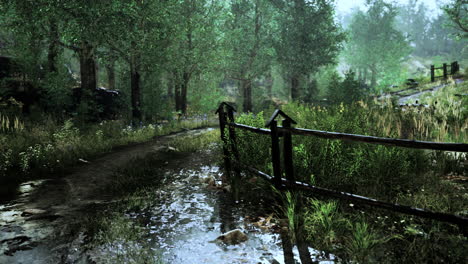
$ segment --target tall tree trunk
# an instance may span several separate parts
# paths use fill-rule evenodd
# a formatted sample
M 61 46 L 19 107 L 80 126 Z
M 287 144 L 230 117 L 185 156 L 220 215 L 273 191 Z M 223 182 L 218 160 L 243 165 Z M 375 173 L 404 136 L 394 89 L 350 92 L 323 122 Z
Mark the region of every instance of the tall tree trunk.
M 112 60 L 106 67 L 107 76 L 108 80 L 108 89 L 115 90 L 116 86 L 115 69 L 115 61 Z
M 243 111 L 246 112 L 252 112 L 252 83 L 250 79 L 245 79 L 241 81 L 241 84 L 243 96 Z
M 367 82 L 368 70 L 365 66 L 365 68 L 363 68 L 363 73 L 364 71 L 363 76 L 363 83 L 366 84 Z
M 177 111 L 181 111 L 181 90 L 179 74 L 177 71 L 174 71 L 173 74 L 174 94 L 175 106 L 175 110 Z
M 372 67 L 371 70 L 371 86 L 373 90 L 376 86 L 376 85 L 377 79 L 376 81 L 377 75 L 376 77 L 377 73 L 377 70 L 376 72 L 375 67 Z
M 49 73 L 53 73 L 57 72 L 57 59 L 59 52 L 59 46 L 57 42 L 59 39 L 59 35 L 58 28 L 56 22 L 57 21 L 51 20 L 49 26 L 49 36 L 48 57 L 48 63 L 47 65 L 48 69 L 47 69 Z
M 134 121 L 139 123 L 142 119 L 141 106 L 141 101 L 140 80 L 140 75 L 137 59 L 135 56 L 132 56 L 130 65 L 131 71 L 131 94 L 132 114 L 132 118 Z
M 96 74 L 96 64 L 93 50 L 93 46 L 86 41 L 83 42 L 80 50 L 79 51 L 80 62 L 80 66 L 81 86 L 83 94 L 87 94 L 94 95 L 97 85 Z
M 166 75 L 168 76 L 167 91 L 167 95 L 170 101 L 171 97 L 172 99 L 174 95 L 174 89 L 175 81 L 173 76 L 171 76 L 171 74 Z
M 273 95 L 272 96 L 273 80 L 272 75 L 270 71 L 269 70 L 265 78 L 265 84 L 267 92 L 267 94 L 268 98 L 272 99 Z
M 190 73 L 186 72 L 183 73 L 183 78 L 182 82 L 180 104 L 181 110 L 183 114 L 186 114 L 187 110 L 187 92 L 190 79 Z
M 300 95 L 299 86 L 299 77 L 297 75 L 293 75 L 291 78 L 291 98 L 293 101 L 299 99 Z

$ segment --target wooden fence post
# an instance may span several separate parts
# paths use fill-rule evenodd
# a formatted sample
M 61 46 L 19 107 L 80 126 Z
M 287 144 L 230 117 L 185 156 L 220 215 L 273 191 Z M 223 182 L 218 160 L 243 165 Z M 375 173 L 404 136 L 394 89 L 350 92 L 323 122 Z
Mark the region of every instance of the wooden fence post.
M 274 174 L 274 183 L 277 188 L 281 187 L 281 162 L 279 144 L 279 136 L 276 118 L 281 115 L 284 119 L 282 123 L 283 127 L 290 128 L 292 124 L 297 124 L 296 122 L 282 111 L 277 109 L 266 124 L 267 127 L 270 127 L 271 131 L 272 145 L 272 159 Z M 288 180 L 294 181 L 294 176 L 292 154 L 292 143 L 291 134 L 289 130 L 283 133 L 285 137 L 284 142 L 284 163 L 287 175 Z
M 239 164 L 240 164 L 240 159 L 238 150 L 237 145 L 236 135 L 235 132 L 235 128 L 231 126 L 229 126 L 229 138 L 230 148 L 231 152 L 234 156 L 235 161 Z M 232 182 L 230 183 L 233 185 L 232 191 L 233 189 L 235 199 L 238 200 L 239 198 L 239 191 L 240 185 L 239 187 L 240 179 L 240 171 L 239 167 L 235 165 L 234 167 L 233 165 L 234 172 L 235 174 Z M 228 105 L 227 104 L 228 110 L 227 116 L 229 121 L 230 122 L 234 123 L 235 122 L 234 115 L 235 110 L 232 106 Z
M 451 64 L 451 73 L 449 74 L 454 75 L 459 71 L 459 66 L 457 61 L 453 62 Z
M 447 69 L 447 63 L 444 63 L 443 66 L 443 76 L 444 80 L 447 80 L 448 79 L 448 75 L 447 72 L 448 74 Z
M 235 131 L 235 128 L 231 126 L 229 126 L 229 139 L 232 152 L 237 161 L 239 162 L 239 153 L 237 147 L 237 143 Z M 233 123 L 235 122 L 234 115 L 234 108 L 230 107 L 228 107 L 228 111 L 227 115 L 229 122 Z
M 227 118 L 224 107 L 226 103 L 221 103 L 221 104 L 216 112 L 219 116 L 219 120 L 221 139 L 223 142 L 223 148 L 225 171 L 225 176 L 223 176 L 223 183 L 227 183 L 228 182 L 230 178 L 231 166 L 230 157 L 229 159 L 228 141 L 225 134 L 225 129 L 227 122 Z
M 283 140 L 284 146 L 283 144 L 284 165 L 286 177 L 287 180 L 293 182 L 295 181 L 294 173 L 293 160 L 292 140 L 292 136 L 290 131 L 285 131 L 283 135 Z M 292 123 L 290 119 L 283 119 L 282 124 L 283 128 L 287 129 L 291 128 Z
M 271 134 L 272 152 L 272 162 L 274 178 L 274 183 L 275 187 L 279 189 L 281 186 L 281 167 L 279 142 L 279 138 L 277 126 L 277 121 L 273 119 L 270 123 Z
M 431 73 L 431 82 L 435 82 L 435 71 L 434 67 L 435 69 L 434 65 L 431 65 L 431 71 L 430 69 Z

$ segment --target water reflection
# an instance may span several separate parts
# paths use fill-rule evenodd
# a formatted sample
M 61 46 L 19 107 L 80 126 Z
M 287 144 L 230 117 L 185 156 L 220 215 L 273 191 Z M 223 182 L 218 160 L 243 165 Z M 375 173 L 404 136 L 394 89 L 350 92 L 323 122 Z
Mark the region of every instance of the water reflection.
M 183 170 L 177 173 L 168 184 L 164 187 L 164 191 L 159 191 L 159 198 L 156 204 L 149 211 L 130 213 L 129 216 L 145 222 L 149 230 L 148 239 L 151 243 L 153 248 L 158 249 L 164 263 L 283 263 L 284 259 L 281 239 L 279 234 L 263 231 L 257 227 L 247 224 L 244 218 L 245 215 L 251 215 L 253 207 L 243 203 L 236 203 L 230 194 L 221 190 L 209 189 L 204 182 L 207 177 L 213 177 L 218 181 L 222 174 L 218 167 L 206 166 L 195 171 L 189 170 Z M 214 241 L 221 234 L 234 229 L 240 229 L 248 235 L 249 239 L 245 242 L 238 245 L 223 245 Z M 318 252 L 311 251 L 312 255 L 318 255 Z M 297 257 L 297 249 L 293 249 Z

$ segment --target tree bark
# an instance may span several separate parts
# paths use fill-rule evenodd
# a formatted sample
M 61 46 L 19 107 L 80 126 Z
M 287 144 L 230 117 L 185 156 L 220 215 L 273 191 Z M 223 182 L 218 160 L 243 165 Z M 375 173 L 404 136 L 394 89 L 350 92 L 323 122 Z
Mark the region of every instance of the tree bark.
M 181 111 L 181 99 L 180 101 L 181 95 L 181 90 L 179 74 L 177 71 L 174 71 L 173 74 L 174 93 L 175 106 L 175 110 L 177 111 Z
M 184 72 L 181 86 L 180 109 L 184 115 L 185 114 L 187 113 L 187 92 L 190 79 L 190 73 L 188 72 Z
M 107 65 L 106 68 L 108 80 L 108 89 L 115 90 L 116 86 L 115 81 L 116 83 L 115 72 L 115 62 L 113 61 L 111 61 L 110 64 Z
M 272 93 L 273 83 L 273 79 L 270 71 L 269 71 L 266 76 L 265 79 L 265 84 L 267 92 L 267 94 L 268 98 L 272 99 L 273 95 Z
M 241 82 L 243 97 L 243 111 L 246 112 L 252 112 L 252 83 L 250 79 L 245 79 L 241 81 Z
M 371 87 L 374 88 L 375 88 L 377 80 L 376 81 L 377 75 L 376 77 L 377 73 L 375 69 L 376 68 L 371 68 Z
M 141 101 L 140 80 L 140 75 L 139 68 L 137 64 L 137 60 L 135 56 L 132 56 L 131 63 L 130 62 L 131 74 L 131 94 L 132 114 L 132 118 L 134 121 L 139 123 L 142 119 L 141 106 Z
M 363 83 L 366 84 L 367 83 L 368 69 L 367 68 L 363 68 L 364 73 L 363 74 Z
M 172 74 L 168 74 L 167 92 L 167 97 L 168 95 L 169 100 L 173 98 L 174 94 L 174 86 L 175 84 L 174 77 L 170 75 Z
M 89 93 L 90 95 L 94 94 L 97 86 L 96 73 L 96 64 L 93 50 L 93 46 L 86 41 L 84 41 L 80 50 L 79 48 L 80 65 L 81 87 L 83 95 Z
M 293 101 L 299 99 L 300 94 L 299 87 L 299 77 L 297 75 L 293 75 L 291 78 L 291 98 Z
M 57 26 L 56 21 L 52 20 L 50 21 L 49 30 L 49 36 L 48 57 L 48 69 L 47 69 L 49 73 L 53 73 L 57 72 L 57 59 L 59 52 L 59 46 L 57 42 L 59 39 L 58 27 Z

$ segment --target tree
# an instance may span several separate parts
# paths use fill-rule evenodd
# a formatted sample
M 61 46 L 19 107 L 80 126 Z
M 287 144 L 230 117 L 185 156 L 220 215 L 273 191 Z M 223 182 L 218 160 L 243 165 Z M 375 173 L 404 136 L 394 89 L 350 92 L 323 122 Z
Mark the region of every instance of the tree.
M 135 123 L 139 123 L 142 119 L 142 101 L 141 97 L 142 77 L 142 73 L 150 70 L 158 65 L 157 59 L 161 59 L 163 53 L 168 45 L 164 39 L 173 28 L 169 25 L 167 12 L 171 6 L 167 1 L 161 0 L 157 0 L 145 1 L 141 0 L 135 1 L 122 1 L 113 1 L 106 11 L 105 18 L 103 24 L 105 29 L 101 30 L 105 40 L 103 44 L 109 50 L 103 54 L 109 58 L 107 63 L 108 67 L 109 83 L 113 84 L 113 70 L 112 66 L 116 59 L 114 55 L 118 58 L 122 59 L 128 66 L 128 71 L 130 82 L 132 119 Z
M 349 40 L 346 46 L 346 59 L 353 69 L 357 70 L 362 80 L 366 81 L 368 71 L 371 75 L 370 80 L 371 87 L 375 88 L 379 79 L 390 76 L 394 78 L 399 75 L 400 65 L 404 58 L 411 53 L 411 48 L 402 33 L 396 30 L 393 26 L 395 22 L 396 8 L 392 5 L 387 3 L 382 0 L 368 0 L 367 3 L 368 10 L 365 12 L 359 11 L 355 14 L 349 29 Z
M 427 45 L 426 49 L 429 56 L 437 56 L 444 55 L 450 57 L 454 59 L 459 59 L 465 55 L 468 38 L 456 39 L 460 31 L 454 27 L 449 25 L 453 25 L 450 19 L 447 14 L 442 13 L 431 21 L 430 27 L 428 31 L 428 36 Z
M 279 36 L 276 40 L 274 44 L 278 60 L 289 79 L 291 86 L 291 98 L 295 100 L 299 99 L 302 93 L 300 90 L 301 84 L 311 74 L 317 72 L 320 67 L 326 65 L 335 63 L 338 54 L 340 50 L 340 43 L 344 40 L 344 36 L 337 25 L 334 20 L 334 12 L 332 1 L 328 0 L 307 1 L 303 0 L 285 1 L 287 0 L 275 0 L 273 2 L 279 11 L 277 21 L 278 32 L 275 35 Z
M 427 15 L 428 11 L 426 5 L 418 0 L 411 0 L 405 5 L 399 6 L 397 9 L 398 13 L 396 21 L 396 28 L 405 34 L 405 36 L 414 47 L 414 53 L 417 55 L 427 55 L 427 50 L 425 49 L 428 39 L 428 32 L 430 24 L 430 20 Z
M 243 111 L 248 112 L 252 111 L 253 106 L 252 99 L 252 84 L 253 80 L 269 70 L 270 64 L 272 59 L 271 32 L 272 15 L 273 11 L 269 1 L 265 0 L 256 0 L 252 1 L 244 0 L 231 0 L 231 15 L 227 22 L 226 46 L 228 47 L 227 66 L 228 77 L 239 81 L 243 100 Z
M 187 111 L 187 100 L 190 82 L 194 76 L 201 76 L 203 72 L 215 67 L 220 58 L 216 55 L 220 48 L 219 17 L 223 12 L 223 5 L 219 1 L 213 0 L 182 0 L 177 2 L 173 16 L 173 22 L 176 28 L 171 37 L 170 45 L 167 51 L 169 63 L 167 65 L 168 70 L 172 73 L 172 80 L 171 82 L 174 86 L 174 95 L 176 111 L 181 111 L 184 115 Z
M 468 37 L 468 0 L 453 0 L 453 2 L 443 7 L 443 9 L 450 19 L 454 24 L 457 29 L 464 32 L 463 38 L 464 36 L 464 38 Z
M 350 71 L 345 74 L 345 78 L 342 80 L 338 73 L 334 72 L 331 77 L 330 82 L 328 86 L 328 97 L 332 103 L 340 103 L 342 102 L 347 103 L 351 103 L 359 100 L 363 97 L 364 93 L 363 88 L 363 84 L 356 80 L 355 72 Z

